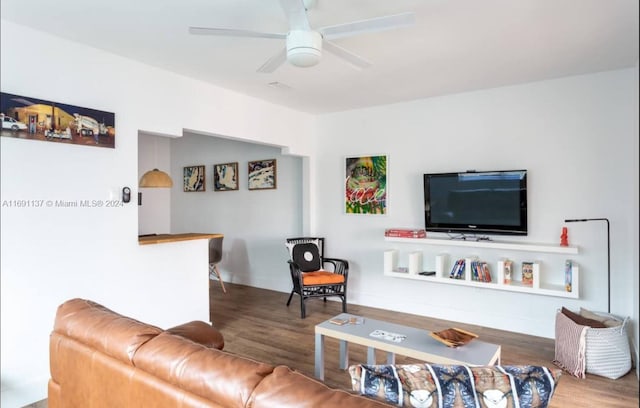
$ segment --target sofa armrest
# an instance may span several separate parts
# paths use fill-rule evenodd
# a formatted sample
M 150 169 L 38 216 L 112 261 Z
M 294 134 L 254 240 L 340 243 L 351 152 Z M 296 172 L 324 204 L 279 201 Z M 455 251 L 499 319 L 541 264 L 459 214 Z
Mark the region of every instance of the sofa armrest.
M 222 334 L 215 328 L 209 324 L 202 321 L 192 321 L 167 329 L 166 332 L 182 337 L 207 347 L 222 350 L 224 346 L 224 339 Z

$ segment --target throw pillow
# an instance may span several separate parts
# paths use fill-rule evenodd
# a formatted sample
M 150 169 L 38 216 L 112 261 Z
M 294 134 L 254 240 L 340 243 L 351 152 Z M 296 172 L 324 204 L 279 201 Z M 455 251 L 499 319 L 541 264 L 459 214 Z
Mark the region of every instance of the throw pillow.
M 605 324 L 600 321 L 584 317 L 579 314 L 575 313 L 564 307 L 562 307 L 561 312 L 576 323 L 580 325 L 585 326 L 596 328 L 606 328 Z
M 590 319 L 596 320 L 601 322 L 607 327 L 616 327 L 621 325 L 622 321 L 609 314 L 599 314 L 588 310 L 581 307 L 580 310 L 580 315 L 585 318 Z
M 315 239 L 308 239 L 310 240 L 299 241 L 285 244 L 289 251 L 290 259 L 294 261 L 299 267 L 302 272 L 318 271 L 322 269 L 322 264 L 320 256 L 319 244 L 319 240 Z
M 533 408 L 543 408 L 548 406 L 562 371 L 539 366 L 493 366 L 473 367 L 461 365 L 411 364 L 409 365 L 353 365 L 349 367 L 353 390 L 367 396 L 382 400 L 395 406 L 421 408 L 441 407 L 480 408 L 506 408 L 510 407 Z

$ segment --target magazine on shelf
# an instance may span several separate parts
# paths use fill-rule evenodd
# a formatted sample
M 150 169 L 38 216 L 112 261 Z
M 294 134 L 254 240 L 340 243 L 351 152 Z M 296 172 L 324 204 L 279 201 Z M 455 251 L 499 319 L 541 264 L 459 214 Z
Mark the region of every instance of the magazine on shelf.
M 406 339 L 406 335 L 390 332 L 389 332 L 382 330 L 375 330 L 369 335 L 372 337 L 381 339 L 397 343 L 404 341 Z
M 522 262 L 522 284 L 528 286 L 533 286 L 533 262 Z

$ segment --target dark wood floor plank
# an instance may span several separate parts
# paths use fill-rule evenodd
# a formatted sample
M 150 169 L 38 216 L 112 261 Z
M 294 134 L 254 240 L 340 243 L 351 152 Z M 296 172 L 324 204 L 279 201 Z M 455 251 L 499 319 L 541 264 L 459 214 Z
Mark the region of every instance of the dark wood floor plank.
M 225 336 L 225 350 L 274 365 L 286 365 L 312 377 L 314 369 L 314 326 L 342 312 L 340 302 L 313 299 L 307 301 L 307 318 L 300 319 L 299 298 L 295 294 L 290 307 L 285 306 L 289 294 L 241 285 L 226 283 L 227 293 L 223 293 L 217 281 L 210 284 L 211 312 L 212 322 Z M 555 348 L 553 339 L 544 338 L 404 313 L 349 304 L 349 313 L 433 331 L 456 327 L 477 333 L 483 341 L 502 345 L 502 364 L 527 364 L 554 367 L 552 362 Z M 586 379 L 579 379 L 564 373 L 549 408 L 585 407 L 612 408 L 639 407 L 639 383 L 634 370 L 617 381 L 589 374 Z M 325 348 L 325 382 L 332 387 L 350 389 L 350 378 L 347 372 L 338 368 L 339 345 L 337 340 L 327 338 Z M 366 362 L 366 348 L 355 345 L 350 347 L 350 363 Z M 418 361 L 397 355 L 396 363 L 404 364 Z M 385 357 L 384 353 L 377 352 L 378 361 L 383 362 Z

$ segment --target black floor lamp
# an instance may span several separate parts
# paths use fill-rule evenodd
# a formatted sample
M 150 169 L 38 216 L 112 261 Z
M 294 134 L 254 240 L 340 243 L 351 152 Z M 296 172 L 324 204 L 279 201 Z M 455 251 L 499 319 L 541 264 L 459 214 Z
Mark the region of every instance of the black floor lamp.
M 566 219 L 565 222 L 577 222 L 600 221 L 606 221 L 607 227 L 607 257 L 608 273 L 607 277 L 608 291 L 608 313 L 611 313 L 610 302 L 611 297 L 610 296 L 610 283 L 611 279 L 610 274 L 610 224 L 608 218 L 589 218 L 587 219 Z

